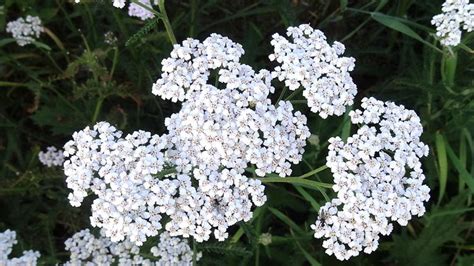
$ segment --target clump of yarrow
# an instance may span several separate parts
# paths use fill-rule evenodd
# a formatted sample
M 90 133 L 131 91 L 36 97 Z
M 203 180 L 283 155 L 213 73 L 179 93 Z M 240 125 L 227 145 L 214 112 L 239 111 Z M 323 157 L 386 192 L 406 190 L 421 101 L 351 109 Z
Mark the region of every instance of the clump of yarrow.
M 461 42 L 462 30 L 469 32 L 473 31 L 474 27 L 474 4 L 470 4 L 468 0 L 446 0 L 442 6 L 442 13 L 434 16 L 431 22 L 436 28 L 436 34 L 440 39 L 441 44 L 445 46 L 455 46 Z
M 29 250 L 23 251 L 23 255 L 21 257 L 13 258 L 8 258 L 12 251 L 14 245 L 18 243 L 16 239 L 16 232 L 8 229 L 5 231 L 0 233 L 0 265 L 10 266 L 21 265 L 36 265 L 37 261 L 40 257 L 40 253 L 37 251 Z
M 352 79 L 349 72 L 353 70 L 355 65 L 355 59 L 351 57 L 342 57 L 346 47 L 341 42 L 335 42 L 331 45 L 329 45 L 323 32 L 313 29 L 309 24 L 303 24 L 297 27 L 289 27 L 286 34 L 288 39 L 278 34 L 274 34 L 271 44 L 274 48 L 274 53 L 269 56 L 270 60 L 274 61 L 278 64 L 272 72 L 272 77 L 284 82 L 287 87 L 291 90 L 296 90 L 302 87 L 304 96 L 311 111 L 317 113 L 323 118 L 333 115 L 340 116 L 345 112 L 346 107 L 353 104 L 354 97 L 357 92 L 357 88 Z
M 412 216 L 422 216 L 425 212 L 424 202 L 429 200 L 429 188 L 422 183 L 425 177 L 421 168 L 420 158 L 428 155 L 428 146 L 419 140 L 423 129 L 419 118 L 414 111 L 407 109 L 403 106 L 388 102 L 379 101 L 373 98 L 363 98 L 362 103 L 362 110 L 351 111 L 350 115 L 352 123 L 360 126 L 356 134 L 351 136 L 345 141 L 338 137 L 330 138 L 329 152 L 327 158 L 327 165 L 332 171 L 335 184 L 333 188 L 337 193 L 337 197 L 320 209 L 318 219 L 312 227 L 315 231 L 315 238 L 324 238 L 323 246 L 329 255 L 334 254 L 339 260 L 345 260 L 362 252 L 369 253 L 377 249 L 380 235 L 387 235 L 391 233 L 394 221 L 405 227 Z
M 76 233 L 65 241 L 65 250 L 70 253 L 69 259 L 64 265 L 132 265 L 192 265 L 193 253 L 187 241 L 171 236 L 166 232 L 161 234 L 159 242 L 157 246 L 152 247 L 150 251 L 156 258 L 145 258 L 140 255 L 140 248 L 129 241 L 123 241 L 118 243 L 114 242 L 107 238 L 102 236 L 97 237 L 91 233 L 89 229 L 85 229 Z M 201 252 L 196 255 L 196 260 L 201 259 Z
M 44 31 L 40 17 L 34 16 L 29 15 L 25 18 L 18 18 L 17 20 L 8 22 L 6 27 L 6 31 L 12 34 L 13 37 L 16 41 L 18 45 L 23 46 L 33 43 L 40 35 L 40 33 Z
M 40 151 L 38 154 L 39 161 L 44 165 L 48 167 L 61 166 L 64 162 L 64 158 L 63 151 L 59 150 L 55 147 L 53 146 L 49 146 L 51 147 L 47 147 L 46 151 Z

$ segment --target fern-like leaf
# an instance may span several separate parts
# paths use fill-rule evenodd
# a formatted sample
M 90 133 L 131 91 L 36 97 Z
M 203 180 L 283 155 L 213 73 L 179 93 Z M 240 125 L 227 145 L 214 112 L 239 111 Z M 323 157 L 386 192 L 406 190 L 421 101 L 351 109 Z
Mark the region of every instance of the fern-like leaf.
M 145 37 L 148 33 L 152 31 L 155 26 L 157 26 L 161 18 L 162 17 L 155 17 L 147 22 L 144 26 L 127 40 L 125 44 L 126 47 L 132 46 Z

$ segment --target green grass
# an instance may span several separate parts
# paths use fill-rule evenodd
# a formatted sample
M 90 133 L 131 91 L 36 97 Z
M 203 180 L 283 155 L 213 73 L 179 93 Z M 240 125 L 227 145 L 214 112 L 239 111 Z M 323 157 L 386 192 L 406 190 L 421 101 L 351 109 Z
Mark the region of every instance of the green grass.
M 423 141 L 430 146 L 430 155 L 422 161 L 431 194 L 425 216 L 410 221 L 407 227 L 396 226 L 390 236 L 382 238 L 380 248 L 370 255 L 364 254 L 342 263 L 324 253 L 321 240 L 313 238 L 309 225 L 315 221 L 318 208 L 335 194 L 325 186 L 332 183 L 331 171 L 318 169 L 325 164 L 328 137 L 339 135 L 345 139 L 352 131 L 346 117 L 321 119 L 302 104 L 294 104 L 308 116 L 311 133 L 319 136 L 320 143 L 307 145 L 303 163 L 293 167 L 292 176 L 302 176 L 314 170 L 297 184 L 273 183 L 271 176 L 267 181 L 267 204 L 255 211 L 253 220 L 233 226 L 227 242 L 196 244 L 195 248 L 203 252 L 203 257 L 199 263 L 205 265 L 334 265 L 341 264 L 364 265 L 472 265 L 474 245 L 472 196 L 474 192 L 474 33 L 463 34 L 463 44 L 451 50 L 442 48 L 434 37 L 434 29 L 430 24 L 431 17 L 440 12 L 442 1 L 385 0 L 359 1 L 300 0 L 222 1 L 214 0 L 166 1 L 169 25 L 158 19 L 145 23 L 128 16 L 125 10 L 116 9 L 104 1 L 76 5 L 64 0 L 21 1 L 7 0 L 0 4 L 0 231 L 10 228 L 17 231 L 19 242 L 13 253 L 20 256 L 22 249 L 40 250 L 42 264 L 52 265 L 66 260 L 69 256 L 64 250 L 64 240 L 80 229 L 89 227 L 89 207 L 74 208 L 69 205 L 63 173 L 60 168 L 49 169 L 41 166 L 37 158 L 38 151 L 52 145 L 61 147 L 75 131 L 102 120 L 107 120 L 125 132 L 142 129 L 162 134 L 165 130 L 164 118 L 179 110 L 179 105 L 164 101 L 151 94 L 151 85 L 160 75 L 160 63 L 172 49 L 171 30 L 178 42 L 188 37 L 203 39 L 213 32 L 223 34 L 242 44 L 246 52 L 242 61 L 258 69 L 268 67 L 271 34 L 284 32 L 287 26 L 308 23 L 325 32 L 330 41 L 338 40 L 346 44 L 346 54 L 357 58 L 353 77 L 359 89 L 357 100 L 365 96 L 374 96 L 381 100 L 390 100 L 414 110 L 420 115 L 424 128 Z M 48 29 L 34 45 L 18 47 L 5 31 L 5 23 L 27 14 L 39 15 Z M 110 30 L 119 38 L 116 46 L 105 45 L 103 35 Z M 272 242 L 264 246 L 259 241 L 260 234 L 272 234 Z M 290 95 L 296 103 L 304 99 L 301 94 Z M 277 84 L 276 101 L 281 91 L 281 84 Z

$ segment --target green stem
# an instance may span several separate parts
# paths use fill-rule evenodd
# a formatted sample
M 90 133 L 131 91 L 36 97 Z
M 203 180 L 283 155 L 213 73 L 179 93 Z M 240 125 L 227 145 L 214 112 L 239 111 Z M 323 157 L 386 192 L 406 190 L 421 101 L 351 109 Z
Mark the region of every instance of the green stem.
M 325 183 L 306 179 L 290 177 L 283 178 L 281 177 L 265 177 L 261 178 L 257 178 L 263 183 L 286 183 L 303 185 L 314 189 L 323 188 L 332 188 L 333 184 Z
M 457 62 L 457 52 L 454 52 L 450 50 L 444 52 L 441 64 L 442 69 L 441 70 L 442 77 L 443 81 L 448 87 L 452 87 L 454 84 L 456 70 Z
M 175 36 L 170 22 L 165 8 L 165 0 L 159 0 L 158 6 L 162 16 L 161 15 L 161 20 L 163 21 L 166 30 L 170 41 L 173 45 L 176 44 L 177 44 L 176 38 Z
M 112 67 L 110 73 L 110 77 L 112 78 L 115 71 L 116 65 L 117 65 L 118 57 L 118 49 L 119 48 L 115 47 L 113 48 L 114 52 Z
M 325 170 L 329 168 L 325 165 L 321 166 L 320 167 L 313 170 L 307 173 L 297 177 L 292 177 L 295 178 L 304 178 L 309 177 Z M 291 177 L 286 177 L 289 178 L 293 178 Z
M 97 101 L 94 113 L 91 122 L 92 120 L 92 124 L 95 124 L 96 122 L 101 109 L 103 101 L 104 101 L 104 98 L 103 97 L 99 97 Z

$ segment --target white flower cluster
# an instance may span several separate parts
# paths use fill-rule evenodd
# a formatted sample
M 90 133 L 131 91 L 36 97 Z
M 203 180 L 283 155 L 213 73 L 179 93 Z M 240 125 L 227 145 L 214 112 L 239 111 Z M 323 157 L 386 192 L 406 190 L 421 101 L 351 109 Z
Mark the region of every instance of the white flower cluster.
M 259 180 L 249 179 L 234 170 L 204 171 L 197 169 L 191 174 L 201 185 L 197 188 L 193 187 L 192 178 L 186 174 L 169 174 L 169 178 L 160 180 L 155 176 L 164 169 L 165 159 L 161 152 L 166 142 L 166 137 L 151 136 L 149 132 L 139 131 L 120 139 L 122 133 L 107 123 L 101 121 L 91 129 L 87 128 L 73 134 L 73 140 L 65 144 L 65 154 L 70 157 L 64 164 L 67 186 L 74 191 L 68 196 L 72 206 L 79 206 L 90 190 L 97 196 L 92 205 L 91 225 L 103 228 L 103 234 L 113 241 L 120 241 L 128 238 L 137 245 L 141 245 L 147 237 L 157 235 L 161 225 L 161 215 L 167 214 L 171 219 L 166 225 L 166 229 L 174 235 L 193 236 L 199 241 L 207 240 L 213 231 L 216 237 L 221 240 L 227 237 L 226 228 L 241 220 L 248 221 L 251 217 L 252 202 L 260 207 L 265 201 L 264 188 Z M 166 157 L 167 164 L 175 163 L 173 159 Z
M 150 251 L 157 259 L 146 259 L 140 255 L 140 248 L 127 240 L 117 243 L 112 242 L 110 239 L 102 236 L 97 237 L 92 234 L 89 229 L 85 229 L 76 233 L 65 241 L 65 250 L 70 252 L 70 260 L 63 264 L 65 266 L 88 265 L 143 265 L 148 266 L 157 265 L 192 265 L 193 253 L 187 242 L 178 238 L 170 236 L 168 232 L 163 232 L 160 236 L 160 240 L 157 246 L 152 247 Z M 202 257 L 202 253 L 196 253 L 196 261 Z
M 156 204 L 166 205 L 168 198 L 158 198 L 157 192 L 167 196 L 176 191 L 176 186 L 169 180 L 160 181 L 152 176 L 162 170 L 164 165 L 163 155 L 161 151 L 164 146 L 163 139 L 144 131 L 137 131 L 122 138 L 122 132 L 105 122 L 99 122 L 92 129 L 88 128 L 73 134 L 73 139 L 64 145 L 65 155 L 70 157 L 64 163 L 67 187 L 73 190 L 68 197 L 72 206 L 79 206 L 90 190 L 97 196 L 92 205 L 91 224 L 104 229 L 103 234 L 115 241 L 121 241 L 127 237 L 133 242 L 139 245 L 146 240 L 146 236 L 155 236 L 161 227 L 159 213 L 163 211 Z
M 37 261 L 40 257 L 40 253 L 37 251 L 30 250 L 26 251 L 23 251 L 23 256 L 16 258 L 7 259 L 12 251 L 13 245 L 17 244 L 16 236 L 16 232 L 7 229 L 6 231 L 0 233 L 0 265 L 5 266 L 16 266 L 18 265 L 33 266 L 37 264 Z
M 40 151 L 38 155 L 38 157 L 41 163 L 47 167 L 60 166 L 62 165 L 64 161 L 64 157 L 63 152 L 62 150 L 58 150 L 56 147 L 52 146 L 48 147 L 47 147 L 46 151 Z
M 281 101 L 277 107 L 273 106 L 269 101 L 257 103 L 254 108 L 249 108 L 247 99 L 242 97 L 241 93 L 235 90 L 227 89 L 220 90 L 208 84 L 198 92 L 189 94 L 191 99 L 184 102 L 179 113 L 173 115 L 165 120 L 171 145 L 168 149 L 168 156 L 172 158 L 181 171 L 187 172 L 196 167 L 205 171 L 215 171 L 223 167 L 243 172 L 249 163 L 256 165 L 256 174 L 260 176 L 274 172 L 283 177 L 291 174 L 291 163 L 298 163 L 302 158 L 303 149 L 310 134 L 306 124 L 306 117 L 299 112 L 292 113 L 293 108 L 290 102 Z
M 329 152 L 327 159 L 327 165 L 331 170 L 334 176 L 334 184 L 333 188 L 337 193 L 337 198 L 328 203 L 320 209 L 318 220 L 312 227 L 315 231 L 315 238 L 326 238 L 323 245 L 329 255 L 333 254 L 341 261 L 357 255 L 362 251 L 369 254 L 377 248 L 380 234 L 389 235 L 393 227 L 391 222 L 397 222 L 404 227 L 413 216 L 423 216 L 425 209 L 423 202 L 428 202 L 430 189 L 422 183 L 425 177 L 421 168 L 420 158 L 428 155 L 428 146 L 419 140 L 423 130 L 419 118 L 414 111 L 406 109 L 391 102 L 384 102 L 371 98 L 363 98 L 362 103 L 363 110 L 351 111 L 350 115 L 352 123 L 362 125 L 355 134 L 348 138 L 346 142 L 338 137 L 330 139 Z
M 462 30 L 469 32 L 473 31 L 474 27 L 474 4 L 470 4 L 468 0 L 446 0 L 442 6 L 442 13 L 434 16 L 431 22 L 436 28 L 436 34 L 440 39 L 441 44 L 445 46 L 457 46 L 461 41 Z
M 29 15 L 25 18 L 18 18 L 17 20 L 9 22 L 6 27 L 6 31 L 12 34 L 13 37 L 16 41 L 19 46 L 24 46 L 33 42 L 38 38 L 39 38 L 40 34 L 44 29 L 43 28 L 42 23 L 40 18 L 36 16 L 31 16 Z
M 228 237 L 227 228 L 239 221 L 248 221 L 252 216 L 251 205 L 262 206 L 266 200 L 263 186 L 259 180 L 248 178 L 242 175 L 246 167 L 253 163 L 256 167 L 256 174 L 263 176 L 267 173 L 276 172 L 282 177 L 291 174 L 291 163 L 298 163 L 302 158 L 303 149 L 310 134 L 306 124 L 306 117 L 299 112 L 294 113 L 291 103 L 281 101 L 278 106 L 273 106 L 267 96 L 275 89 L 270 85 L 271 78 L 270 73 L 264 69 L 257 74 L 251 67 L 238 62 L 244 52 L 240 44 L 235 43 L 226 37 L 217 34 L 213 34 L 201 43 L 189 38 L 180 45 L 175 45 L 170 58 L 162 60 L 163 70 L 162 77 L 153 85 L 153 93 L 165 99 L 183 102 L 181 110 L 164 121 L 168 131 L 167 137 L 169 141 L 166 151 L 166 156 L 186 180 L 190 184 L 193 179 L 198 181 L 198 187 L 194 188 L 185 183 L 179 189 L 190 188 L 183 210 L 171 215 L 172 219 L 165 227 L 173 235 L 191 235 L 198 241 L 207 240 L 214 227 L 214 237 L 222 241 Z M 224 88 L 220 89 L 207 83 L 211 77 L 220 82 Z M 212 76 L 213 70 L 217 77 Z
M 133 2 L 131 2 L 128 9 L 128 14 L 131 16 L 137 17 L 141 19 L 142 20 L 146 20 L 152 18 L 154 18 L 155 15 L 149 10 Z M 158 0 L 138 0 L 140 3 L 152 9 L 152 3 L 156 5 L 157 3 L 158 5 Z
M 118 39 L 114 32 L 110 31 L 109 31 L 104 34 L 104 43 L 108 45 L 113 46 L 117 44 L 118 40 Z
M 286 86 L 291 90 L 296 90 L 302 86 L 304 88 L 303 93 L 312 112 L 318 113 L 322 118 L 326 118 L 331 115 L 342 115 L 345 111 L 346 107 L 353 104 L 354 97 L 357 92 L 357 87 L 353 82 L 349 72 L 354 69 L 355 59 L 351 57 L 341 57 L 345 50 L 344 44 L 335 41 L 332 46 L 327 43 L 326 37 L 323 32 L 313 29 L 309 24 L 303 24 L 297 27 L 288 27 L 287 34 L 291 41 L 278 34 L 274 34 L 271 44 L 274 48 L 274 54 L 269 55 L 270 61 L 275 61 L 279 64 L 272 73 L 272 77 L 277 78 L 281 81 L 284 81 Z
M 192 265 L 193 259 L 193 252 L 188 243 L 180 239 L 181 238 L 171 237 L 169 233 L 165 232 L 160 234 L 160 240 L 157 246 L 150 248 L 153 255 L 160 258 L 156 265 L 181 265 L 183 266 L 188 265 Z M 196 261 L 199 261 L 202 256 L 202 252 L 196 253 Z
M 197 40 L 189 38 L 180 44 L 175 44 L 170 57 L 162 60 L 162 73 L 161 78 L 157 80 L 152 89 L 152 93 L 159 96 L 164 99 L 169 99 L 174 102 L 190 99 L 189 95 L 195 91 L 199 91 L 203 88 L 208 86 L 207 82 L 211 74 L 211 70 L 215 70 L 222 67 L 227 67 L 228 71 L 223 75 L 221 82 L 226 81 L 225 77 L 230 76 L 236 77 L 240 72 L 244 77 L 235 81 L 228 81 L 226 82 L 235 88 L 243 85 L 242 89 L 247 90 L 256 86 L 255 90 L 263 90 L 262 93 L 271 89 L 267 84 L 261 84 L 261 81 L 255 80 L 259 78 L 254 76 L 254 72 L 249 66 L 239 65 L 238 62 L 244 51 L 241 45 L 233 42 L 229 38 L 217 34 L 213 34 L 201 43 Z M 240 81 L 246 82 L 243 84 L 235 83 Z M 254 83 L 258 83 L 257 87 Z M 261 76 L 265 75 L 262 72 Z
M 103 237 L 96 238 L 93 234 L 90 233 L 89 229 L 85 229 L 76 233 L 65 241 L 65 250 L 70 252 L 70 260 L 63 265 L 109 265 L 116 263 L 119 265 L 139 265 L 144 264 L 151 265 L 150 261 L 142 258 L 139 254 L 139 248 L 127 240 L 119 243 L 114 243 L 107 238 Z
M 156 17 L 155 16 L 150 10 L 136 3 L 131 1 L 128 8 L 128 12 L 129 16 L 132 16 L 140 18 L 142 20 L 146 20 L 152 18 Z M 151 9 L 153 4 L 156 5 L 158 4 L 158 0 L 138 0 L 138 2 Z M 113 6 L 120 9 L 124 8 L 127 2 L 126 0 L 113 0 L 112 5 L 113 3 Z M 75 0 L 75 3 L 80 3 L 81 0 Z

